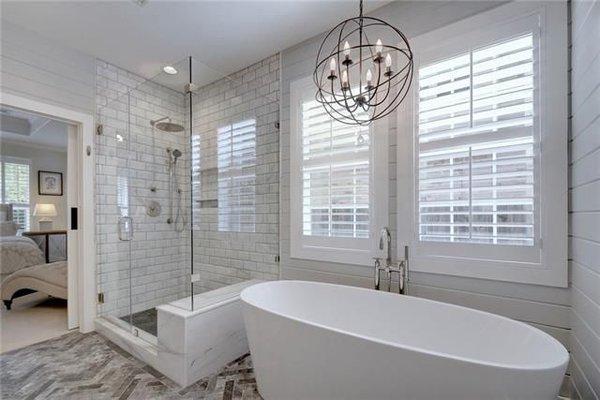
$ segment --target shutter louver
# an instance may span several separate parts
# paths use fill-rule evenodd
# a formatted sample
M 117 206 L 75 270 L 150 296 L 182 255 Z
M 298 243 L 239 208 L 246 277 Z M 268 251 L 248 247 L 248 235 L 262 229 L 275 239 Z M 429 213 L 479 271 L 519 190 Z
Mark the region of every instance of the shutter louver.
M 218 225 L 220 231 L 245 232 L 255 232 L 255 228 L 256 162 L 256 122 L 253 118 L 242 122 L 223 127 L 218 129 Z
M 2 203 L 13 204 L 13 218 L 14 222 L 18 223 L 22 229 L 28 230 L 30 226 L 29 211 L 29 197 L 30 189 L 29 185 L 30 173 L 30 169 L 28 164 L 15 163 L 11 162 L 3 162 L 2 181 L 4 197 Z
M 419 240 L 519 245 L 532 246 L 535 240 L 535 197 L 534 166 L 535 162 L 533 126 L 534 121 L 535 57 L 533 34 L 524 36 L 473 51 L 420 69 L 419 74 L 418 190 Z
M 309 236 L 356 238 L 368 238 L 370 221 L 369 197 L 370 166 L 369 162 L 370 146 L 369 127 L 342 124 L 332 119 L 317 101 L 309 101 L 302 104 L 302 180 L 303 206 L 302 210 L 303 234 Z

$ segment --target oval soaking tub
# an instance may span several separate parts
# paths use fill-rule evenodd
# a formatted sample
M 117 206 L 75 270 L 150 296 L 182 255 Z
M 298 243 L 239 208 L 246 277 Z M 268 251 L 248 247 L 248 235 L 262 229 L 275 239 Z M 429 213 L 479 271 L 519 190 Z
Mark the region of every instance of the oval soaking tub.
M 244 290 L 241 296 L 245 324 L 259 391 L 266 400 L 308 399 L 313 400 L 349 399 L 364 400 L 394 399 L 451 400 L 488 400 L 492 399 L 545 400 L 556 399 L 569 358 L 566 350 L 559 342 L 547 334 L 526 324 L 492 314 L 462 307 L 414 297 L 339 285 L 299 281 L 275 281 L 257 284 Z

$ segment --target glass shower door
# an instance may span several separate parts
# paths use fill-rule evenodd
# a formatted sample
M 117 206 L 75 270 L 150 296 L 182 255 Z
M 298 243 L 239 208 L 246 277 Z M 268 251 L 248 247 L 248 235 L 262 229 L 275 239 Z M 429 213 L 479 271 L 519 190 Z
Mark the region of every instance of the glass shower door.
M 97 174 L 96 179 L 97 204 L 96 217 L 96 234 L 98 250 L 98 285 L 99 297 L 98 314 L 110 322 L 128 330 L 132 329 L 130 321 L 131 307 L 131 241 L 133 237 L 133 221 L 130 214 L 130 193 L 129 189 L 131 152 L 130 145 L 129 112 L 130 101 L 129 92 L 108 100 L 98 111 L 98 122 L 102 129 L 96 137 Z

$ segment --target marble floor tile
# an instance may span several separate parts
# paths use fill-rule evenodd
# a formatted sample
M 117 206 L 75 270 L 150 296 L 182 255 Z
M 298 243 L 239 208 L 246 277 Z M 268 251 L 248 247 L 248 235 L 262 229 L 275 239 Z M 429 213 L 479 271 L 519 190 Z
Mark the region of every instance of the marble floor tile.
M 0 398 L 15 399 L 128 399 L 137 400 L 160 399 L 261 400 L 257 391 L 250 356 L 246 355 L 230 363 L 219 372 L 185 388 L 180 387 L 162 374 L 136 359 L 96 333 L 84 334 L 73 332 L 60 337 L 0 355 Z

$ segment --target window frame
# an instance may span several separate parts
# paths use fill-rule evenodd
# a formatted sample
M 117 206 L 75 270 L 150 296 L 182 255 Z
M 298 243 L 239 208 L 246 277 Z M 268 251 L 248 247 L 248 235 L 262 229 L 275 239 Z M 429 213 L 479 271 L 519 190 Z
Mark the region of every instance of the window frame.
M 20 226 L 19 231 L 26 231 L 31 229 L 32 218 L 31 203 L 32 199 L 31 192 L 32 183 L 31 160 L 24 158 L 8 156 L 0 156 L 0 162 L 2 165 L 0 169 L 1 176 L 0 197 L 0 202 L 7 204 L 13 204 L 13 221 L 14 219 L 14 209 L 16 208 L 27 209 L 26 217 L 27 219 L 26 226 Z M 6 198 L 5 188 L 6 184 L 5 173 L 5 164 L 7 163 L 27 165 L 29 170 L 28 183 L 28 203 L 7 203 L 5 198 Z
M 370 268 L 373 256 L 377 255 L 376 244 L 378 239 L 375 234 L 382 228 L 388 225 L 388 199 L 389 195 L 388 182 L 388 120 L 384 119 L 373 122 L 370 126 L 369 173 L 370 177 L 369 188 L 369 213 L 370 217 L 369 226 L 370 234 L 368 238 L 345 238 L 337 237 L 307 236 L 303 235 L 303 180 L 302 167 L 303 163 L 302 130 L 302 103 L 307 101 L 314 100 L 316 90 L 312 77 L 304 77 L 291 82 L 290 87 L 290 258 L 297 259 L 331 262 L 365 266 Z
M 566 3 L 515 3 L 505 5 L 410 40 L 415 54 L 415 74 L 411 91 L 399 110 L 398 119 L 400 130 L 397 156 L 398 164 L 398 250 L 407 245 L 411 248 L 411 270 L 413 271 L 563 287 L 567 286 L 567 57 Z M 536 70 L 538 86 L 535 93 L 534 138 L 536 154 L 534 177 L 535 203 L 538 208 L 534 224 L 539 236 L 533 248 L 525 246 L 433 242 L 419 240 L 418 173 L 418 71 L 421 65 L 427 64 L 512 38 L 532 31 L 539 39 Z M 409 219 L 410 224 L 401 224 Z

